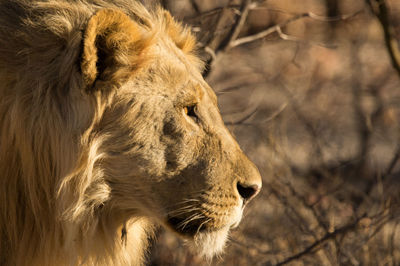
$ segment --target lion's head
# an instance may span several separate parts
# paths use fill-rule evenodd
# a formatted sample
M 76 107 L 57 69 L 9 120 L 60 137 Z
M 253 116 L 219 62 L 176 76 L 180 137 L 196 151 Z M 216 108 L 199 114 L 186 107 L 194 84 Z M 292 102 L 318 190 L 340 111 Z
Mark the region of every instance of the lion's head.
M 118 242 L 121 247 L 128 249 L 129 243 L 138 245 L 150 223 L 162 224 L 192 242 L 199 253 L 211 257 L 223 248 L 229 229 L 239 224 L 244 207 L 261 189 L 261 179 L 257 169 L 243 153 L 224 125 L 218 110 L 216 95 L 201 76 L 201 64 L 193 52 L 195 43 L 191 34 L 172 19 L 168 13 L 160 9 L 151 14 L 135 3 L 92 4 L 54 0 L 48 2 L 29 4 L 25 1 L 14 5 L 14 14 L 10 10 L 11 3 L 0 5 L 0 15 L 7 11 L 21 18 L 13 18 L 14 28 L 7 21 L 4 25 L 20 33 L 11 36 L 15 46 L 0 50 L 0 77 L 3 81 L 0 94 L 8 100 L 0 103 L 2 133 L 0 167 L 8 179 L 17 176 L 18 180 L 1 182 L 4 203 L 1 207 L 1 225 L 8 223 L 6 216 L 12 215 L 11 220 L 23 219 L 12 226 L 6 225 L 0 236 L 7 240 L 0 248 L 11 250 L 12 256 L 23 255 L 15 242 L 18 237 L 24 238 L 33 227 L 42 236 L 46 230 L 43 226 L 49 225 L 53 237 L 43 247 L 58 249 L 56 255 L 66 259 L 60 254 L 73 246 L 79 261 L 94 262 L 89 256 L 99 256 L 102 244 L 96 243 L 96 251 L 90 250 L 88 238 L 101 234 L 101 241 Z M 23 211 L 11 210 L 18 200 L 24 204 Z M 21 66 L 25 62 L 29 68 L 38 68 L 30 73 Z M 29 37 L 42 43 L 26 44 Z M 10 169 L 23 168 L 14 173 Z M 13 61 L 15 67 L 5 64 Z M 31 15 L 28 19 L 20 14 Z M 19 261 L 13 258 L 4 261 Z M 107 249 L 112 253 L 116 248 Z M 26 223 L 35 224 L 27 227 Z

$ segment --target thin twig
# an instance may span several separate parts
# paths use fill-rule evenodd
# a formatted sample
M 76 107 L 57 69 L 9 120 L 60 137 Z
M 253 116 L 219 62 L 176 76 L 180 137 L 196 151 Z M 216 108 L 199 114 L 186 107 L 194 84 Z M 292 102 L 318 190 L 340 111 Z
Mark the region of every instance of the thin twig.
M 298 101 L 284 83 L 280 81 L 278 81 L 280 84 L 283 90 L 282 91 L 284 92 L 291 104 L 291 107 L 294 111 L 296 116 L 302 123 L 309 134 L 314 140 L 314 142 L 313 147 L 314 149 L 315 159 L 316 157 L 321 165 L 323 158 L 322 146 L 318 132 L 316 128 L 313 124 L 306 116 L 301 110 L 300 105 Z
M 248 15 L 251 3 L 251 0 L 245 0 L 243 6 L 241 10 L 241 14 L 239 19 L 236 25 L 235 26 L 233 31 L 229 39 L 227 47 L 228 46 L 230 46 L 231 42 L 237 39 L 244 25 Z
M 346 20 L 351 18 L 358 14 L 363 12 L 363 9 L 361 9 L 354 13 L 341 15 L 329 16 L 323 16 L 316 14 L 312 12 L 309 12 L 309 17 L 315 20 L 323 22 L 333 22 L 342 20 Z M 294 16 L 298 15 L 300 13 L 295 12 L 291 12 L 287 10 L 283 9 L 276 8 L 272 8 L 265 6 L 256 5 L 256 3 L 254 3 L 251 8 L 251 10 L 266 10 L 270 12 L 282 13 L 282 14 Z
M 226 121 L 225 124 L 228 125 L 234 125 L 241 124 L 252 117 L 256 112 L 257 114 L 258 109 L 257 106 L 252 109 L 246 114 L 241 118 L 235 121 Z
M 400 142 L 397 146 L 397 147 L 396 151 L 391 161 L 382 178 L 384 179 L 386 177 L 390 176 L 393 170 L 400 158 Z
M 389 10 L 387 5 L 384 0 L 365 0 L 369 6 L 371 10 L 378 19 L 383 29 L 385 42 L 389 55 L 391 59 L 392 65 L 397 72 L 400 78 L 400 50 L 398 42 L 394 37 L 394 30 L 392 26 L 389 21 Z
M 203 12 L 193 17 L 185 17 L 184 20 L 185 21 L 191 22 L 202 19 L 206 17 L 212 16 L 216 14 L 220 13 L 224 10 L 229 9 L 238 10 L 239 7 L 240 9 L 240 5 L 227 5 L 229 6 L 215 8 L 209 11 Z
M 398 221 L 394 224 L 393 228 L 392 233 L 390 240 L 390 254 L 392 258 L 392 264 L 395 265 L 399 265 L 396 262 L 395 251 L 396 247 L 395 246 L 396 233 L 398 232 L 397 228 L 399 224 L 400 221 Z
M 213 53 L 208 52 L 211 56 L 208 60 L 207 58 L 206 66 L 202 74 L 205 79 L 209 74 L 211 71 L 213 63 L 214 64 L 216 57 L 215 55 L 220 51 L 221 43 L 223 43 L 223 41 L 221 41 L 221 35 L 216 33 L 221 30 L 221 27 L 224 27 L 224 22 L 229 16 L 229 12 L 228 12 L 234 1 L 230 0 L 228 4 L 224 7 L 222 9 L 215 24 L 216 25 L 213 33 L 212 34 L 212 38 L 205 43 L 205 47 L 208 47 L 213 50 Z
M 327 241 L 335 238 L 338 236 L 345 234 L 350 231 L 356 229 L 362 217 L 360 218 L 359 218 L 354 222 L 346 225 L 334 230 L 333 232 L 329 232 L 327 233 L 321 238 L 317 240 L 302 251 L 291 256 L 276 264 L 276 266 L 279 266 L 287 264 L 304 256 L 310 253 L 311 253 L 318 247 Z
M 321 220 L 321 216 L 319 215 L 317 211 L 314 207 L 316 205 L 311 205 L 306 202 L 306 200 L 303 195 L 300 195 L 290 183 L 282 181 L 282 183 L 288 187 L 292 195 L 294 195 L 296 198 L 304 207 L 310 211 L 311 211 L 312 215 L 318 223 L 320 227 L 324 229 L 325 233 L 329 231 L 329 229 L 325 223 Z
M 231 237 L 230 240 L 230 242 L 239 246 L 243 247 L 247 249 L 251 249 L 255 250 L 258 254 L 263 255 L 268 255 L 273 254 L 273 251 L 265 251 L 258 247 L 257 245 L 248 243 L 244 243 L 236 239 Z
M 257 40 L 262 39 L 271 34 L 278 31 L 278 29 L 287 25 L 290 23 L 300 19 L 308 16 L 308 13 L 304 13 L 296 16 L 286 21 L 273 26 L 255 34 L 244 37 L 237 39 L 230 44 L 230 48 L 245 44 L 246 43 L 252 42 Z
M 350 14 L 343 15 L 331 17 L 321 16 L 310 12 L 298 14 L 287 20 L 281 23 L 275 25 L 262 31 L 255 34 L 244 37 L 237 39 L 230 44 L 230 48 L 234 47 L 265 38 L 267 36 L 275 32 L 279 34 L 282 39 L 295 40 L 300 40 L 297 38 L 288 36 L 282 32 L 282 28 L 293 22 L 294 22 L 302 18 L 308 17 L 318 21 L 329 22 L 342 20 L 346 20 L 353 17 L 357 15 L 363 11 L 357 11 L 357 12 Z M 328 46 L 323 44 L 322 44 L 322 46 Z
M 231 43 L 235 41 L 239 35 L 242 29 L 247 18 L 248 13 L 251 6 L 251 0 L 243 0 L 240 10 L 240 14 L 238 19 L 232 29 L 231 32 L 225 40 L 221 43 L 216 52 L 221 51 L 223 51 L 227 49 L 231 46 Z
M 292 36 L 287 34 L 282 31 L 281 27 L 278 27 L 276 32 L 278 33 L 279 37 L 283 40 L 299 42 L 306 42 L 311 44 L 331 49 L 333 49 L 337 48 L 337 45 L 333 44 L 329 44 L 320 42 L 316 42 L 308 40 L 306 40 L 306 41 L 298 37 Z
M 297 207 L 298 206 L 293 206 L 290 201 L 286 194 L 282 193 L 281 189 L 279 188 L 279 184 L 277 185 L 278 189 L 277 187 L 276 189 L 274 184 L 270 183 L 268 187 L 271 192 L 284 208 L 284 210 L 288 218 L 292 220 L 293 224 L 297 226 L 300 230 L 301 231 L 309 235 L 315 239 L 317 239 L 317 237 L 316 233 L 312 229 L 308 227 L 309 221 L 302 215 Z M 296 217 L 291 217 L 290 213 L 291 213 Z
M 198 4 L 197 4 L 196 0 L 192 0 L 190 1 L 191 5 L 192 6 L 196 13 L 200 13 L 200 9 Z
M 354 111 L 356 118 L 358 138 L 359 140 L 358 163 L 357 168 L 358 174 L 362 174 L 364 169 L 365 165 L 367 159 L 370 154 L 371 142 L 371 137 L 373 129 L 368 117 L 365 112 L 362 105 L 363 98 L 362 91 L 363 90 L 362 83 L 359 81 L 363 79 L 363 72 L 356 66 L 360 66 L 360 60 L 359 56 L 356 52 L 360 49 L 360 45 L 363 43 L 363 39 L 359 39 L 352 47 L 352 52 L 357 56 L 354 56 L 352 61 L 353 71 L 353 77 L 351 89 L 352 93 L 352 99 Z

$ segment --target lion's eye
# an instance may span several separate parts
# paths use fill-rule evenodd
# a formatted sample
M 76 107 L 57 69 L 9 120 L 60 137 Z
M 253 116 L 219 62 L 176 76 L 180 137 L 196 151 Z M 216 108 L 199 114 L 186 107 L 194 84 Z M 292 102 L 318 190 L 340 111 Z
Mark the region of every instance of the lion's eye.
M 184 109 L 184 113 L 193 119 L 197 122 L 198 118 L 198 117 L 195 111 L 195 107 L 197 106 L 194 105 L 190 105 L 192 106 L 185 106 Z

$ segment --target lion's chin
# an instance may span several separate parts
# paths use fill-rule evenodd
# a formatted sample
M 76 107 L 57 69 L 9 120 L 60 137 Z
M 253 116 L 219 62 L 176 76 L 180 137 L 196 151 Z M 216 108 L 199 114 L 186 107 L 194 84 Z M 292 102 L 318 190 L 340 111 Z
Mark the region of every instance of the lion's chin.
M 170 216 L 165 219 L 163 223 L 164 225 L 184 239 L 192 251 L 193 252 L 209 260 L 222 253 L 228 238 L 229 229 L 235 228 L 239 225 L 242 215 L 243 208 L 235 208 L 231 213 L 230 219 L 225 219 L 231 222 L 219 227 L 209 226 L 206 219 L 200 219 L 188 221 L 184 218 Z
M 215 256 L 222 253 L 224 249 L 227 239 L 228 239 L 229 227 L 224 227 L 217 231 L 205 232 L 198 233 L 195 235 L 193 240 L 189 241 L 189 245 L 192 250 L 196 253 L 207 259 L 211 259 Z
M 188 223 L 183 227 L 177 225 L 181 225 L 181 220 L 176 218 L 170 218 L 167 223 L 168 227 L 184 239 L 192 251 L 207 259 L 211 259 L 222 252 L 225 246 L 228 236 L 229 230 L 233 226 L 226 226 L 216 229 L 215 228 L 211 229 L 206 226 L 195 223 Z

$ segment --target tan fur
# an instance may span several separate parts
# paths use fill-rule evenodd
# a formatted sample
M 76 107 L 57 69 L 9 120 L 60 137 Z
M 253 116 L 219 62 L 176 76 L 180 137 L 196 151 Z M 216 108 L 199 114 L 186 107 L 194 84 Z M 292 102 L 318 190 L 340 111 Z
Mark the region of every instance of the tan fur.
M 242 152 L 225 127 L 219 114 L 215 95 L 200 75 L 201 64 L 195 55 L 195 42 L 188 29 L 183 28 L 162 8 L 150 13 L 136 2 L 127 0 L 109 1 L 52 0 L 48 1 L 6 0 L 0 3 L 0 265 L 138 265 L 143 263 L 148 240 L 157 224 L 169 228 L 188 241 L 197 253 L 210 257 L 222 250 L 229 230 L 240 222 L 244 202 L 237 185 L 261 187 L 259 172 Z

